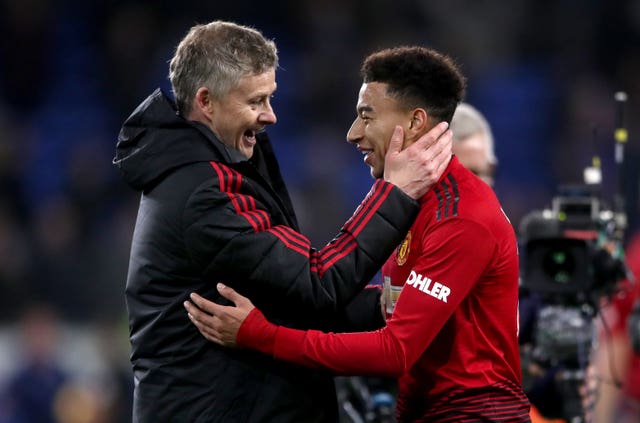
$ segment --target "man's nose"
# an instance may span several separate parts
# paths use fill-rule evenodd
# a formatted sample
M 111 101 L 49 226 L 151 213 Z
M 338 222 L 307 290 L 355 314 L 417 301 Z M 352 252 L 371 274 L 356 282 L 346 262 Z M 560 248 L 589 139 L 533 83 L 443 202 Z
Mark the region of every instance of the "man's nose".
M 263 112 L 259 114 L 258 118 L 261 124 L 274 124 L 277 122 L 277 118 L 275 113 L 271 105 L 269 104 L 268 104 Z
M 347 141 L 351 143 L 355 143 L 359 142 L 362 138 L 362 125 L 358 123 L 360 122 L 358 118 L 356 118 L 352 124 L 347 134 Z

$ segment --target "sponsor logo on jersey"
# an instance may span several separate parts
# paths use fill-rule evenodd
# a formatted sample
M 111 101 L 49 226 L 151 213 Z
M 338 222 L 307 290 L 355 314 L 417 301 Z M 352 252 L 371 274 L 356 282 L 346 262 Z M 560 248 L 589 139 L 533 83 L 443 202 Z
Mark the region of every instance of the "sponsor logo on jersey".
M 402 266 L 407 260 L 410 251 L 411 239 L 411 231 L 409 231 L 406 236 L 402 243 L 398 246 L 397 250 L 396 259 L 398 266 Z
M 415 272 L 413 269 L 405 282 L 405 284 L 413 287 L 447 304 L 447 299 L 451 292 L 450 288 L 438 282 L 435 282 L 431 279 Z

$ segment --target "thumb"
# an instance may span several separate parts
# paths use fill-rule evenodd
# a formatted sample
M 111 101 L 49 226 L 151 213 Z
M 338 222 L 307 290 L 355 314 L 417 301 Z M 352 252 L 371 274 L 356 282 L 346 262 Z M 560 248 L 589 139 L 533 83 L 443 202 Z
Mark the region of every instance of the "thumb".
M 235 290 L 219 282 L 216 287 L 218 291 L 222 296 L 231 301 L 237 306 L 239 306 L 244 303 L 249 301 L 248 299 L 235 291 Z
M 402 149 L 403 141 L 403 129 L 400 125 L 396 125 L 393 132 L 389 145 L 387 152 L 387 156 L 399 153 Z

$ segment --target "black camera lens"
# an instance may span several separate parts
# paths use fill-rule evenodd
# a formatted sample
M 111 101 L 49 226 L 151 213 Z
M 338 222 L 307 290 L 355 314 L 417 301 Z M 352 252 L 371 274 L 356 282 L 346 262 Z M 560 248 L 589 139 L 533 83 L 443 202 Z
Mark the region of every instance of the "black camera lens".
M 542 265 L 544 273 L 553 281 L 560 284 L 566 284 L 572 281 L 576 267 L 576 262 L 571 250 L 564 248 L 551 248 L 543 255 Z

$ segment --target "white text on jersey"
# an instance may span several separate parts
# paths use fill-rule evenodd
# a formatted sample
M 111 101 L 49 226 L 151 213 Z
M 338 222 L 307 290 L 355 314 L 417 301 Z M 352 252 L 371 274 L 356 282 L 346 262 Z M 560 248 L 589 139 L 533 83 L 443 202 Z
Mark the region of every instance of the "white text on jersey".
M 447 297 L 451 292 L 450 288 L 438 282 L 434 282 L 432 287 L 432 279 L 423 276 L 419 274 L 412 270 L 409 276 L 406 281 L 406 284 L 416 288 L 425 293 L 432 296 L 437 299 L 446 303 L 447 303 Z

